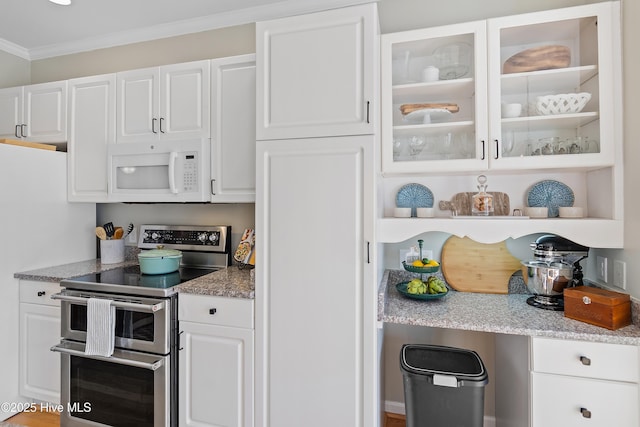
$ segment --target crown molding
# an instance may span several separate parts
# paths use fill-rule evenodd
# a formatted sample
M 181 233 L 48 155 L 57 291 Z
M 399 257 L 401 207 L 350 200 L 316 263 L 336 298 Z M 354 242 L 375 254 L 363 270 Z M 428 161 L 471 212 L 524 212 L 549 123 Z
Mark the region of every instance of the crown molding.
M 79 40 L 73 42 L 46 46 L 27 50 L 15 45 L 14 49 L 20 50 L 20 54 L 9 52 L 30 60 L 37 60 L 136 43 L 177 36 L 267 20 L 330 9 L 371 2 L 373 0 L 313 0 L 302 2 L 294 0 L 284 0 L 269 5 L 238 10 L 160 25 Z M 6 50 L 1 43 L 0 49 Z
M 7 40 L 0 38 L 0 50 L 21 58 L 23 59 L 30 60 L 31 58 L 28 50 L 22 47 Z

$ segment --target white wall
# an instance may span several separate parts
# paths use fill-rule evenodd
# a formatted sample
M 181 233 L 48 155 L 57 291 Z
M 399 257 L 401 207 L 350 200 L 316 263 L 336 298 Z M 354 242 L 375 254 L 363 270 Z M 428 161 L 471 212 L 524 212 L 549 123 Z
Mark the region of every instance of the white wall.
M 19 86 L 29 84 L 31 79 L 30 68 L 30 64 L 28 60 L 25 60 L 13 55 L 0 50 L 0 88 Z

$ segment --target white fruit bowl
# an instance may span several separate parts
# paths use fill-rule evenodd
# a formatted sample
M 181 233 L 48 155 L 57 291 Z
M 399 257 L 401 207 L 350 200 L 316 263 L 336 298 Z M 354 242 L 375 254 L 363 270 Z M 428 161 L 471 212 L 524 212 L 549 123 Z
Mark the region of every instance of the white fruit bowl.
M 591 98 L 591 94 L 586 92 L 574 93 L 539 96 L 536 99 L 535 111 L 540 115 L 550 115 L 563 114 L 578 113 L 583 109 Z

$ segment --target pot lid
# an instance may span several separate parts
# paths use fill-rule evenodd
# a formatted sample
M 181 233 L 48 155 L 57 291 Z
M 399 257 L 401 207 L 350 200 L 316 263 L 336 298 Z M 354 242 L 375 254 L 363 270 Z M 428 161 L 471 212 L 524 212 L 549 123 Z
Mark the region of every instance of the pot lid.
M 139 258 L 173 258 L 182 256 L 182 252 L 178 250 L 170 249 L 164 249 L 164 246 L 158 245 L 156 249 L 140 252 L 138 255 Z

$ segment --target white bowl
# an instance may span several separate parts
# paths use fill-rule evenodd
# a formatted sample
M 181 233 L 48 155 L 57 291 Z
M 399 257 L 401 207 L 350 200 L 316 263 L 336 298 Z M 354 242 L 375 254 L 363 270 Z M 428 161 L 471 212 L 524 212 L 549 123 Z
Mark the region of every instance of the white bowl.
M 430 217 L 434 217 L 435 212 L 435 208 L 419 207 L 416 210 L 417 217 L 424 218 Z
M 522 109 L 522 105 L 518 103 L 503 103 L 501 107 L 502 115 L 503 118 L 513 118 L 518 117 L 521 115 Z
M 394 207 L 394 217 L 399 218 L 410 218 L 411 216 L 411 208 L 396 207 L 395 209 Z
M 546 207 L 526 207 L 525 210 L 525 215 L 531 218 L 547 218 L 548 216 L 548 208 Z
M 553 95 L 539 96 L 536 99 L 536 112 L 540 115 L 548 115 L 574 113 L 580 112 L 591 98 L 591 94 L 587 92 L 582 92 L 580 93 L 557 94 Z
M 581 207 L 559 207 L 559 216 L 563 218 L 582 218 L 583 216 L 583 208 Z

